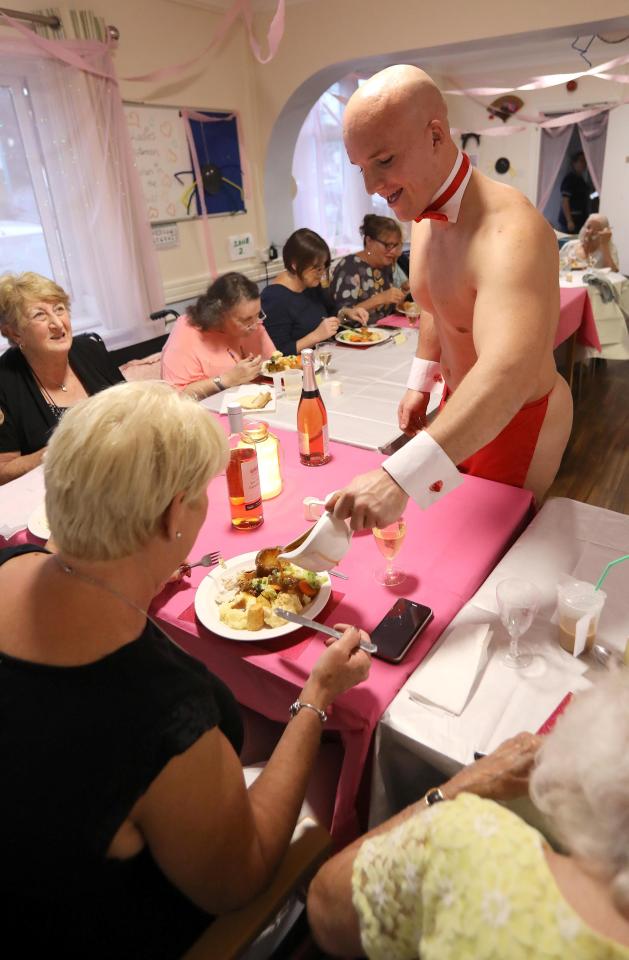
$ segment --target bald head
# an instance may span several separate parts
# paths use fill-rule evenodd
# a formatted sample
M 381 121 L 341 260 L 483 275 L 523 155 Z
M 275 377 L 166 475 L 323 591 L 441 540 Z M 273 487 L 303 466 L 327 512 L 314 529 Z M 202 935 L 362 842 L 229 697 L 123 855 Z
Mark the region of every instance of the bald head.
M 436 190 L 448 175 L 456 158 L 457 149 L 450 136 L 445 100 L 432 79 L 421 69 L 408 65 L 396 65 L 379 72 L 362 84 L 349 100 L 344 116 L 344 138 L 349 160 L 362 169 L 366 189 L 370 194 L 377 193 L 386 199 L 399 220 L 411 220 L 423 210 Z
M 422 69 L 409 65 L 395 65 L 380 71 L 361 85 L 351 98 L 345 112 L 344 122 L 346 131 L 355 124 L 370 123 L 380 123 L 386 116 L 386 122 L 395 124 L 403 122 L 426 123 L 435 118 L 447 124 L 447 107 L 443 97 L 433 80 Z

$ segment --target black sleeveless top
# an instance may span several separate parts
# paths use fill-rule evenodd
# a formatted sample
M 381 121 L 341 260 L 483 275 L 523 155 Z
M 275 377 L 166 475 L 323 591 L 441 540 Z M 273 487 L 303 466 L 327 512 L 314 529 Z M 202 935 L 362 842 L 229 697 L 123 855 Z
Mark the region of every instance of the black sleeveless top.
M 211 922 L 211 917 L 182 895 L 158 868 L 147 847 L 131 860 L 107 859 L 107 848 L 129 811 L 170 759 L 188 749 L 205 732 L 217 725 L 239 753 L 242 745 L 242 725 L 237 703 L 224 684 L 148 622 L 140 637 L 94 663 L 73 667 L 42 665 L 0 653 L 0 912 L 5 953 L 13 941 L 17 958 L 57 955 L 66 958 L 157 960 L 179 957 Z M 42 548 L 28 546 L 0 550 L 0 565 L 15 556 Z

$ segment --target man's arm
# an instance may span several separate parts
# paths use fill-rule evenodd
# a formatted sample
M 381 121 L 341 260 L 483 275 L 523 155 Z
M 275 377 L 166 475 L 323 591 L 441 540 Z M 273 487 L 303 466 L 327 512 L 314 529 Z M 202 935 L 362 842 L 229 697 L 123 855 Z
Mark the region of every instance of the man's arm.
M 570 205 L 570 195 L 563 194 L 561 198 L 561 203 L 565 218 L 568 230 L 571 234 L 575 232 L 575 225 L 572 216 Z

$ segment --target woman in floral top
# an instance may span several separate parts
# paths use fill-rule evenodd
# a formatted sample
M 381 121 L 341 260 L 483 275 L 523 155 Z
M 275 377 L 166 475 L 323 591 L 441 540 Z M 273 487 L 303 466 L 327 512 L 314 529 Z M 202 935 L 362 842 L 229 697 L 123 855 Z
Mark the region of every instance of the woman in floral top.
M 330 287 L 337 309 L 356 307 L 358 304 L 369 311 L 369 318 L 372 323 L 394 312 L 396 305 L 404 300 L 407 291 L 395 286 L 393 274 L 396 261 L 402 250 L 402 236 L 400 226 L 390 218 L 370 214 L 365 216 L 359 231 L 364 239 L 364 250 L 341 259 L 335 267 Z
M 606 677 L 574 700 L 540 748 L 541 738 L 524 733 L 502 745 L 494 754 L 459 772 L 438 791 L 432 790 L 420 801 L 341 852 L 324 866 L 311 885 L 308 900 L 310 927 L 326 954 L 349 956 L 365 955 L 374 960 L 464 960 L 531 960 L 538 957 L 547 960 L 629 960 L 629 766 L 625 758 L 629 731 L 629 670 Z M 525 791 L 529 767 L 536 760 L 530 783 L 531 800 L 543 814 L 565 853 L 556 852 L 541 834 L 499 803 Z

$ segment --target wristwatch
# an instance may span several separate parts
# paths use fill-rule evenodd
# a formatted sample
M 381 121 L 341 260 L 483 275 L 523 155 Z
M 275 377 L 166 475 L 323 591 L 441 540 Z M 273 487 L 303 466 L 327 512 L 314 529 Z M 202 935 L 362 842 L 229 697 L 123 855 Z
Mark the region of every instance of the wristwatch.
M 326 723 L 328 719 L 326 712 L 312 704 L 298 700 L 297 700 L 289 707 L 289 715 L 291 719 L 299 713 L 301 709 L 306 708 L 310 709 L 317 713 L 322 724 Z
M 220 376 L 216 376 L 212 378 L 212 380 L 216 387 L 219 392 L 224 390 L 226 388 L 221 380 Z
M 426 806 L 431 806 L 438 802 L 445 801 L 446 798 L 442 791 L 439 787 L 434 787 L 429 789 L 425 795 L 424 799 Z

